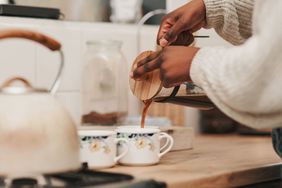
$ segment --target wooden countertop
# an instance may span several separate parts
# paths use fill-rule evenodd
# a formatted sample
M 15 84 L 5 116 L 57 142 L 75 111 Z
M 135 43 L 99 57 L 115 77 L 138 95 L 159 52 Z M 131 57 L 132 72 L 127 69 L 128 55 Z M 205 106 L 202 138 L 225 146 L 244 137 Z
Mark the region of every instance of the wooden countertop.
M 170 152 L 162 158 L 159 164 L 154 166 L 138 167 L 117 166 L 113 168 L 105 170 L 106 171 L 124 173 L 130 174 L 139 179 L 154 179 L 160 181 L 166 182 L 169 188 L 187 188 L 185 187 L 210 188 L 234 187 L 272 180 L 280 178 L 280 169 L 282 164 L 282 160 L 277 156 L 272 147 L 271 141 L 271 137 L 255 137 L 231 135 L 226 135 L 224 136 L 196 136 L 194 149 L 190 150 Z

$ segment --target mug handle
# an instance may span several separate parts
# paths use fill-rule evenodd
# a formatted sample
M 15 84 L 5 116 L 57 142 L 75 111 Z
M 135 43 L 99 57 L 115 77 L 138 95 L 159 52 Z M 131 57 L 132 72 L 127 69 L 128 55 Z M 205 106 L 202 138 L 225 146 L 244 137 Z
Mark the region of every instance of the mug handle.
M 162 151 L 168 146 L 170 142 L 166 141 L 164 145 L 160 148 L 160 151 Z M 162 137 L 163 133 L 163 132 L 161 132 L 160 134 Z M 165 138 L 164 136 L 163 138 Z M 162 138 L 161 137 L 161 139 L 162 139 Z
M 123 138 L 116 138 L 115 142 L 116 144 L 121 141 L 124 141 L 126 145 L 126 147 L 125 151 L 118 156 L 115 157 L 114 161 L 116 162 L 120 160 L 120 159 L 126 155 L 129 149 L 129 141 L 127 139 Z
M 161 158 L 162 156 L 170 151 L 174 143 L 174 141 L 172 137 L 166 133 L 160 133 L 159 141 L 160 140 L 165 138 L 166 139 L 166 143 L 164 145 L 160 150 L 164 149 L 166 147 L 168 148 L 166 149 L 162 152 L 161 152 L 157 155 Z

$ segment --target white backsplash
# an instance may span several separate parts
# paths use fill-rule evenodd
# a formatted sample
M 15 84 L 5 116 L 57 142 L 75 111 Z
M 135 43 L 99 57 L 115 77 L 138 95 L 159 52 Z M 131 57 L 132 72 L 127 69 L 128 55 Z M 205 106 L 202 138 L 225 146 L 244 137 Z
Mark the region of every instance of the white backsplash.
M 65 55 L 66 65 L 63 74 L 62 82 L 57 96 L 65 105 L 73 117 L 76 123 L 80 123 L 81 106 L 80 89 L 81 78 L 80 74 L 86 48 L 86 41 L 98 39 L 110 39 L 121 40 L 123 43 L 122 50 L 127 60 L 129 68 L 137 54 L 137 27 L 134 25 L 120 25 L 108 23 L 103 23 L 69 22 L 49 20 L 39 19 L 14 18 L 8 17 L 0 17 L 0 29 L 15 28 L 23 28 L 38 31 L 44 33 L 53 37 L 62 43 L 62 49 Z M 9 40 L 4 40 L 0 41 L 0 83 L 12 76 L 22 76 L 28 79 L 34 85 L 38 87 L 49 88 L 54 80 L 58 70 L 59 62 L 59 57 L 56 52 L 52 52 L 38 44 L 20 39 L 13 39 Z M 155 49 L 155 37 L 158 30 L 158 26 L 146 26 L 141 29 L 140 50 Z M 210 39 L 199 39 L 197 43 L 201 46 L 209 45 L 226 44 L 222 40 L 218 40 L 214 33 L 210 31 L 203 31 L 198 34 L 208 34 L 212 36 Z M 139 113 L 137 106 L 138 101 L 129 91 L 129 114 L 134 115 Z M 192 120 L 196 122 L 188 122 L 192 124 L 197 124 L 197 120 Z M 195 114 L 193 111 L 191 114 Z

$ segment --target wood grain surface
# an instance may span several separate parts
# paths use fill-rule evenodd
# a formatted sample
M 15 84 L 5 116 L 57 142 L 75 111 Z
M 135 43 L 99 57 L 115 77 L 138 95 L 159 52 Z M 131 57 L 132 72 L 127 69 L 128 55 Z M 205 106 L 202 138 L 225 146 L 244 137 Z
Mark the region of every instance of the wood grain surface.
M 197 136 L 195 142 L 194 150 L 188 150 L 171 152 L 164 156 L 158 165 L 143 167 L 135 167 L 117 166 L 113 168 L 105 170 L 106 171 L 131 174 L 140 179 L 153 179 L 166 182 L 169 188 L 215 188 L 234 187 L 246 185 L 273 180 L 280 178 L 281 159 L 277 156 L 272 148 L 270 137 L 255 137 L 233 136 L 227 135 L 229 136 Z
M 157 69 L 147 74 L 140 78 L 140 80 L 135 80 L 131 78 L 129 78 L 129 80 L 130 88 L 132 92 L 138 99 L 143 100 L 147 100 L 152 98 L 160 91 L 162 87 L 162 83 L 160 79 L 159 72 Z M 138 67 L 138 63 L 142 60 L 143 60 L 153 53 L 153 51 L 145 51 L 143 52 L 137 56 L 132 65 L 131 71 L 133 71 Z

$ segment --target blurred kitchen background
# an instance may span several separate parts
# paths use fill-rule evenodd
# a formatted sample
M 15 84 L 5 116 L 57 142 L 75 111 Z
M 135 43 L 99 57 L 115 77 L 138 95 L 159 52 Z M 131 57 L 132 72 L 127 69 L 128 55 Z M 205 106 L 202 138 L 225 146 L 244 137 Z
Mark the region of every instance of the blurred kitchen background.
M 17 0 L 13 1 L 0 1 L 1 4 L 12 3 L 19 5 L 59 8 L 61 12 L 60 20 L 0 16 L 0 28 L 24 28 L 42 32 L 53 37 L 61 42 L 65 55 L 66 65 L 64 70 L 62 84 L 56 96 L 66 105 L 77 125 L 85 124 L 90 125 L 94 124 L 110 126 L 121 122 L 127 124 L 139 124 L 141 104 L 131 93 L 128 86 L 128 75 L 131 64 L 136 56 L 143 50 L 156 50 L 156 35 L 162 14 L 151 17 L 144 25 L 138 24 L 142 17 L 151 11 L 158 10 L 169 12 L 187 2 L 187 0 L 58 0 Z M 51 52 L 37 44 L 27 41 L 14 39 L 0 41 L 0 59 L 1 63 L 0 74 L 0 81 L 2 82 L 12 76 L 16 75 L 25 77 L 38 87 L 49 88 L 55 77 L 59 64 L 58 54 Z M 164 126 L 172 125 L 193 127 L 197 130 L 203 130 L 209 132 L 233 132 L 236 128 L 236 123 L 230 120 L 220 113 L 215 111 L 200 113 L 196 109 L 166 104 L 154 104 L 150 110 L 147 124 Z M 213 30 L 202 30 L 194 35 L 208 35 L 210 38 L 197 38 L 195 45 L 201 47 L 207 46 L 230 45 L 217 36 Z

